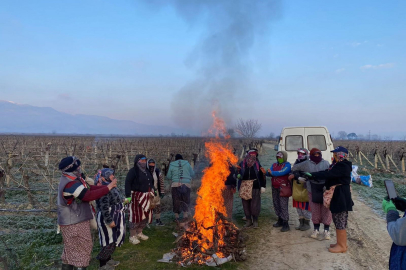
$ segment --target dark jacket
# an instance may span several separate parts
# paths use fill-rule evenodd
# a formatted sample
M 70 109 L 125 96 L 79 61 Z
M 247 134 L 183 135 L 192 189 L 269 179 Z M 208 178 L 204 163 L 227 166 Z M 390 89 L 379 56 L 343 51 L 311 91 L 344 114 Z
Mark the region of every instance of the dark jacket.
M 120 208 L 121 209 L 123 205 L 122 204 L 124 199 L 117 188 L 112 188 L 109 193 L 96 201 L 96 203 L 97 211 L 101 213 L 103 219 L 106 224 L 109 224 L 115 220 L 113 220 L 114 212 L 111 210 L 116 210 L 116 208 Z
M 242 161 L 240 164 L 241 170 L 240 168 L 240 173 L 242 177 L 243 178 L 239 180 L 238 185 L 238 189 L 240 188 L 242 181 L 247 180 L 251 180 L 256 179 L 253 183 L 253 189 L 259 189 L 262 187 L 266 188 L 266 180 L 264 179 L 264 175 L 261 170 L 260 171 L 261 166 L 258 160 L 257 160 L 251 168 L 248 168 L 245 161 Z
M 148 171 L 147 167 L 145 172 L 143 172 L 138 168 L 137 164 L 139 160 L 143 157 L 146 157 L 143 155 L 137 155 L 135 158 L 134 163 L 134 167 L 130 169 L 126 177 L 125 184 L 125 194 L 126 198 L 131 196 L 131 191 L 136 191 L 143 192 L 143 193 L 151 191 L 154 187 L 154 182 L 153 177 L 149 170 Z
M 235 170 L 234 166 L 230 165 L 229 167 L 230 171 L 230 173 L 227 178 L 225 182 L 226 187 L 227 186 L 231 186 L 235 188 L 237 186 L 236 173 L 236 168 Z
M 352 163 L 345 159 L 343 161 L 339 162 L 334 165 L 328 170 L 321 172 L 316 172 L 312 173 L 314 179 L 316 180 L 320 179 L 321 180 L 326 179 L 325 185 L 327 189 L 335 185 L 342 184 L 336 187 L 330 204 L 330 211 L 333 213 L 338 213 L 346 211 L 352 211 L 352 207 L 354 204 L 351 197 L 350 185 L 351 181 Z

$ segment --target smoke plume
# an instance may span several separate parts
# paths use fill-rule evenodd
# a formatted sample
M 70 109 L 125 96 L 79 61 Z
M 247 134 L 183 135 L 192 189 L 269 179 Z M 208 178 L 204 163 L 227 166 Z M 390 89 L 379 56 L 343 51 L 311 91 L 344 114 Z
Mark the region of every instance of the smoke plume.
M 253 84 L 251 78 L 253 60 L 250 56 L 255 43 L 263 41 L 269 31 L 270 23 L 279 15 L 280 5 L 279 0 L 166 0 L 145 0 L 151 5 L 157 7 L 168 5 L 174 7 L 179 15 L 192 27 L 197 21 L 205 23 L 205 32 L 185 61 L 186 65 L 196 71 L 196 78 L 188 83 L 175 93 L 171 104 L 174 122 L 182 127 L 191 128 L 197 131 L 207 130 L 212 121 L 211 112 L 216 109 L 219 116 L 223 118 L 227 123 L 231 123 L 232 119 L 237 117 L 238 111 L 249 109 L 259 98 L 251 95 Z

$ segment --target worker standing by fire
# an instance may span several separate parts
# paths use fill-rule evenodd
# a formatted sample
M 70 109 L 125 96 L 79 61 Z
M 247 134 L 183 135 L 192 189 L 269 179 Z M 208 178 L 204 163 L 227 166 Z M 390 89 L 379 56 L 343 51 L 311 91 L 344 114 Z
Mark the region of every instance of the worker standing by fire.
M 176 221 L 179 221 L 180 214 L 183 212 L 183 218 L 187 220 L 188 216 L 190 203 L 191 181 L 195 174 L 191 166 L 188 161 L 184 160 L 181 154 L 175 154 L 175 161 L 172 161 L 170 164 L 167 175 L 167 179 L 172 180 L 171 188 L 173 204 L 173 212 L 175 213 L 175 217 Z
M 262 169 L 257 159 L 258 152 L 254 149 L 249 150 L 244 160 L 240 163 L 240 167 L 238 187 L 239 189 L 239 195 L 242 199 L 242 203 L 246 220 L 246 223 L 244 227 L 248 228 L 253 226 L 254 228 L 258 228 L 258 218 L 260 213 L 261 205 L 261 193 L 265 192 L 266 182 L 264 176 L 264 169 Z
M 289 197 L 292 196 L 292 187 L 291 182 L 288 178 L 291 171 L 291 164 L 287 160 L 287 152 L 283 151 L 279 151 L 276 155 L 277 161 L 278 162 L 274 163 L 268 171 L 266 175 L 272 177 L 272 196 L 275 214 L 278 216 L 278 221 L 272 227 L 282 227 L 280 232 L 285 232 L 291 230 L 288 223 L 289 219 L 289 214 L 288 207 Z

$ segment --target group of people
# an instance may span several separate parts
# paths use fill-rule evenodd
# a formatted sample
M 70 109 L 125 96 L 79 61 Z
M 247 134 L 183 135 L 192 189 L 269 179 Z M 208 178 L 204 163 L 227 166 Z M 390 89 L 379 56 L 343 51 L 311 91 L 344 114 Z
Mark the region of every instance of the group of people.
M 62 257 L 62 270 L 86 269 L 90 262 L 92 248 L 91 221 L 96 221 L 101 249 L 97 257 L 100 263 L 100 269 L 112 269 L 120 263 L 111 258 L 115 248 L 124 244 L 126 228 L 125 209 L 129 209 L 129 243 L 136 244 L 149 239 L 142 231 L 155 216 L 155 225 L 162 227 L 160 201 L 165 195 L 164 174 L 158 168 L 154 159 L 149 159 L 144 155 L 136 155 L 134 165 L 126 175 L 124 194 L 118 187 L 114 168 L 104 168 L 98 171 L 93 181 L 82 173 L 80 160 L 73 156 L 63 158 L 59 165 L 62 174 L 58 189 L 58 224 L 63 237 L 64 247 Z M 225 182 L 223 193 L 226 215 L 232 218 L 234 194 L 237 190 L 242 203 L 246 228 L 259 228 L 258 219 L 261 208 L 261 196 L 266 190 L 267 177 L 271 177 L 273 207 L 278 220 L 272 227 L 281 228 L 281 232 L 289 232 L 289 200 L 290 196 L 299 218 L 299 225 L 294 229 L 304 231 L 311 229 L 310 220 L 313 224 L 312 238 L 330 240 L 330 225 L 333 221 L 336 229 L 337 243 L 330 245 L 329 251 L 333 253 L 342 253 L 347 251 L 347 232 L 348 212 L 352 210 L 354 204 L 351 197 L 351 175 L 352 165 L 348 158 L 348 150 L 341 146 L 333 149 L 334 158 L 331 165 L 322 156 L 322 152 L 315 148 L 309 150 L 302 148 L 297 149 L 297 159 L 292 166 L 287 160 L 287 153 L 283 151 L 276 152 L 277 161 L 267 170 L 262 167 L 258 159 L 258 149 L 250 149 L 243 161 L 236 167 L 230 164 L 230 173 Z M 175 220 L 179 222 L 182 212 L 184 220 L 189 217 L 191 182 L 195 174 L 190 164 L 178 153 L 169 166 L 166 178 L 172 182 L 171 189 Z M 383 209 L 387 213 L 388 231 L 394 242 L 391 252 L 390 268 L 395 270 L 398 265 L 406 265 L 404 257 L 406 239 L 404 231 L 406 222 L 406 217 L 400 218 L 397 210 L 406 211 L 406 199 L 383 200 Z M 95 209 L 90 205 L 95 200 Z M 323 227 L 320 233 L 321 223 Z
M 91 221 L 96 221 L 101 249 L 96 258 L 99 260 L 101 270 L 114 269 L 120 262 L 111 259 L 115 249 L 123 244 L 125 239 L 126 226 L 125 209 L 129 209 L 129 228 L 130 233 L 129 242 L 135 245 L 150 238 L 142 232 L 149 222 L 150 224 L 154 215 L 157 226 L 163 226 L 160 216 L 161 212 L 160 200 L 165 194 L 164 175 L 158 168 L 154 159 L 149 159 L 144 155 L 136 155 L 134 162 L 134 166 L 128 171 L 125 182 L 125 193 L 121 192 L 117 185 L 114 168 L 105 168 L 98 170 L 93 182 L 81 172 L 81 160 L 73 156 L 67 157 L 61 160 L 59 167 L 62 173 L 58 189 L 58 226 L 62 234 L 64 246 L 62 257 L 62 270 L 86 269 L 90 262 L 93 245 L 91 233 Z M 171 186 L 174 214 L 178 221 L 183 211 L 183 218 L 188 218 L 190 199 L 191 181 L 194 176 L 194 172 L 191 166 L 181 155 L 177 154 L 174 161 L 170 164 L 166 177 L 173 182 Z M 96 209 L 91 205 L 94 200 Z
M 284 150 L 277 152 L 276 157 L 277 161 L 267 170 L 262 167 L 258 159 L 258 149 L 249 150 L 245 158 L 237 168 L 237 174 L 239 194 L 242 200 L 246 223 L 245 228 L 258 228 L 258 218 L 261 207 L 261 195 L 266 189 L 266 177 L 271 177 L 273 207 L 278 220 L 272 227 L 281 227 L 281 232 L 286 232 L 290 230 L 289 222 L 289 199 L 292 195 L 293 206 L 297 211 L 299 218 L 299 226 L 295 229 L 303 231 L 311 229 L 310 220 L 312 220 L 313 226 L 312 238 L 318 239 L 320 234 L 320 225 L 323 224 L 322 237 L 327 240 L 331 238 L 329 230 L 332 220 L 336 226 L 337 243 L 330 245 L 329 251 L 333 253 L 341 253 L 347 251 L 347 241 L 346 232 L 348 216 L 348 211 L 352 211 L 353 202 L 351 196 L 351 187 L 350 189 L 352 164 L 347 160 L 348 150 L 343 147 L 338 147 L 333 150 L 334 158 L 332 164 L 322 158 L 322 152 L 315 147 L 309 151 L 303 148 L 297 150 L 297 158 L 293 166 L 287 161 L 287 154 Z

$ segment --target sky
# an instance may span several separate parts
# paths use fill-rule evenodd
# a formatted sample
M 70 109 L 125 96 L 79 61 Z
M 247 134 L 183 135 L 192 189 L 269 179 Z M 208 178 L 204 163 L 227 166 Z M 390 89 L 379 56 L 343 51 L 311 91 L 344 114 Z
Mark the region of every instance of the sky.
M 97 115 L 155 125 L 190 127 L 199 132 L 207 127 L 212 110 L 216 109 L 230 127 L 239 119 L 256 119 L 262 124 L 261 135 L 279 132 L 284 126 L 326 125 L 333 135 L 342 130 L 359 134 L 377 134 L 402 139 L 406 134 L 405 116 L 406 86 L 406 28 L 406 1 L 346 1 L 279 1 L 225 0 L 221 1 L 187 0 L 59 1 L 23 1 L 1 0 L 0 5 L 0 100 L 51 108 L 67 113 Z

